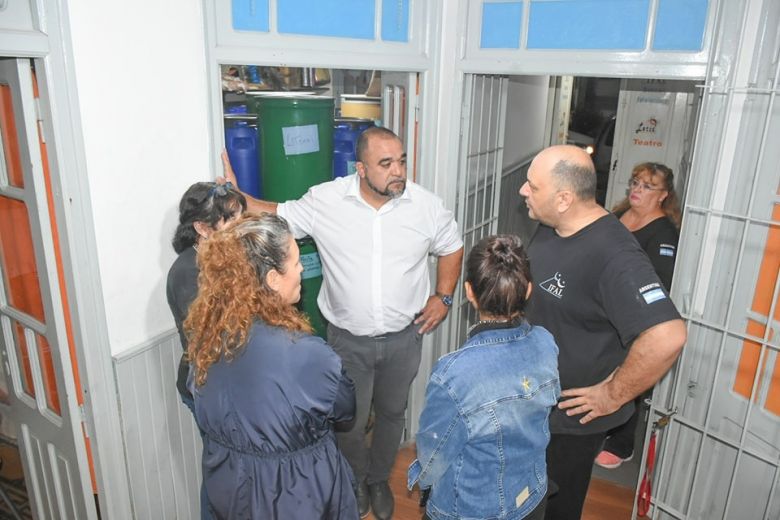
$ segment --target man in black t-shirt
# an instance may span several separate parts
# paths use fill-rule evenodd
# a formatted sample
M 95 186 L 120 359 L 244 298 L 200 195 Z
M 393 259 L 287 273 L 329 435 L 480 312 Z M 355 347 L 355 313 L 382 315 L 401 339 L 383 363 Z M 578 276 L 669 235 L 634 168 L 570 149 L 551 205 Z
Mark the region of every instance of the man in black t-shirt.
M 595 201 L 596 175 L 591 159 L 583 150 L 573 146 L 555 146 L 542 151 L 533 161 L 520 193 L 526 200 L 529 216 L 541 223 L 529 247 L 532 278 L 536 287 L 526 315 L 531 323 L 544 326 L 553 334 L 559 347 L 559 367 L 563 398 L 550 417 L 551 440 L 547 452 L 548 475 L 561 489 L 548 503 L 546 519 L 579 519 L 589 483 L 592 466 L 608 430 L 625 422 L 633 412 L 633 399 L 662 377 L 678 357 L 686 338 L 685 326 L 647 257 L 631 234 L 618 220 Z

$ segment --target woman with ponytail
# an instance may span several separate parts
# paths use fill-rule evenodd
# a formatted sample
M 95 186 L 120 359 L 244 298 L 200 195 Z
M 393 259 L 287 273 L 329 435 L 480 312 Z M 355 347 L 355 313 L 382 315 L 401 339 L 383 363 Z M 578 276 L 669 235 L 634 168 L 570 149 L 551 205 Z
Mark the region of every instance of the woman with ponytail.
M 184 324 L 191 370 L 188 385 L 194 396 L 195 416 L 203 434 L 203 481 L 211 514 L 218 519 L 357 519 L 357 509 L 351 469 L 337 448 L 333 428 L 336 422 L 352 420 L 355 406 L 354 387 L 342 369 L 341 360 L 323 340 L 315 336 L 307 319 L 293 306 L 300 298 L 302 268 L 299 251 L 286 221 L 275 214 L 245 215 L 201 244 L 198 252 L 199 290 Z
M 548 488 L 545 453 L 549 438 L 548 415 L 561 393 L 557 365 L 558 349 L 550 333 L 541 327 L 532 326 L 524 319 L 524 308 L 532 290 L 528 259 L 519 238 L 511 235 L 486 237 L 472 249 L 466 264 L 465 294 L 479 318 L 468 331 L 468 339 L 460 349 L 441 358 L 434 367 L 427 389 L 426 400 L 416 440 L 417 458 L 409 468 L 409 488 L 418 483 L 423 493 L 430 492 L 425 518 L 436 519 L 466 518 L 517 519 L 540 519 L 544 517 Z

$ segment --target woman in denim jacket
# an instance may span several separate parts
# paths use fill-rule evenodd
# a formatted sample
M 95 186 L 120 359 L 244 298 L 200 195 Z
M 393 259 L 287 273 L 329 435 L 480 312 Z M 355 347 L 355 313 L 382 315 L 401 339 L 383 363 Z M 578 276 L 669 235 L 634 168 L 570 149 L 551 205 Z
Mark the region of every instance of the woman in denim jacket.
M 561 393 L 557 365 L 558 349 L 551 334 L 542 327 L 531 326 L 523 317 L 523 309 L 532 289 L 528 260 L 519 238 L 509 235 L 486 237 L 473 248 L 467 260 L 465 290 L 467 298 L 478 314 L 479 321 L 469 329 L 467 341 L 460 349 L 441 358 L 434 367 L 427 389 L 425 406 L 420 419 L 420 429 L 416 437 L 417 455 L 408 472 L 409 489 L 417 482 L 424 491 L 431 488 L 425 516 L 431 519 L 543 519 L 548 487 L 545 454 L 549 440 L 548 415 Z

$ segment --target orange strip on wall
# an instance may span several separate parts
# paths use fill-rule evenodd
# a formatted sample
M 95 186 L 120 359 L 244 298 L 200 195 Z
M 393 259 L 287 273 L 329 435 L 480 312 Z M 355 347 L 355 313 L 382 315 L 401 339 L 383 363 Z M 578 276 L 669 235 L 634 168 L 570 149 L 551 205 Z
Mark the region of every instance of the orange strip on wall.
M 772 374 L 765 406 L 766 409 L 776 415 L 780 416 L 780 356 L 778 356 L 775 361 Z
M 768 316 L 771 309 L 773 293 L 780 265 L 780 227 L 772 226 L 769 230 L 757 281 L 751 310 L 759 315 Z M 759 369 L 760 345 L 753 341 L 744 340 L 733 390 L 746 398 L 750 398 L 754 380 Z M 768 396 L 765 404 L 765 408 L 780 417 L 780 362 L 776 361 L 772 371 Z M 766 332 L 766 326 L 753 320 L 749 320 L 745 331 L 749 335 L 761 338 Z M 775 204 L 772 216 L 773 221 L 780 221 L 780 205 Z M 780 305 L 776 305 L 773 320 L 778 320 L 780 316 Z M 759 380 L 763 377 L 766 367 L 765 360 L 759 374 Z

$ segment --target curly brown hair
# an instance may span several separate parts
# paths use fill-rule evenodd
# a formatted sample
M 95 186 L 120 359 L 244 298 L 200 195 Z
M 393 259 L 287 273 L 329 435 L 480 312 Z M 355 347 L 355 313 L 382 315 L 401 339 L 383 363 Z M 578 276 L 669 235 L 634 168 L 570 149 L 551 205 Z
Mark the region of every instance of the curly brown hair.
M 641 174 L 647 172 L 652 177 L 658 176 L 662 182 L 664 190 L 667 191 L 667 196 L 663 201 L 661 205 L 661 209 L 667 217 L 675 226 L 679 230 L 681 223 L 681 212 L 679 199 L 674 188 L 674 178 L 672 170 L 663 164 L 648 162 L 638 164 L 632 169 L 631 178 L 632 180 Z M 611 211 L 619 216 L 630 208 L 629 198 L 627 197 L 615 205 Z
M 195 381 L 198 386 L 205 384 L 209 367 L 221 359 L 233 360 L 245 345 L 249 330 L 256 318 L 269 325 L 285 329 L 295 334 L 312 333 L 312 328 L 306 317 L 266 284 L 266 276 L 272 269 L 284 274 L 284 266 L 289 256 L 291 233 L 287 222 L 280 216 L 265 213 L 257 215 L 246 213 L 223 230 L 215 233 L 199 246 L 197 259 L 200 270 L 198 281 L 198 295 L 190 307 L 184 325 L 188 340 L 188 358 L 194 367 Z

